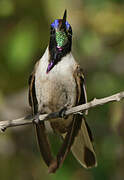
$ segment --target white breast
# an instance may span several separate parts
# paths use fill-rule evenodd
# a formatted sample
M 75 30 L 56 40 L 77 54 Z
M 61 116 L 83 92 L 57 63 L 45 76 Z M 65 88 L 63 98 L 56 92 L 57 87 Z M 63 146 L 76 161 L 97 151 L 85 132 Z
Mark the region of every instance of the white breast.
M 74 59 L 71 53 L 68 54 L 64 57 L 62 59 L 57 65 L 55 65 L 53 69 L 47 74 L 46 71 L 48 66 L 48 62 L 49 56 L 48 49 L 47 47 L 46 51 L 41 59 L 35 75 L 35 79 L 36 95 L 38 102 L 38 107 L 39 111 L 43 110 L 43 113 L 49 113 L 51 112 L 60 110 L 65 105 L 73 106 L 75 105 L 76 97 L 76 85 L 75 80 L 73 76 L 73 74 L 77 64 Z

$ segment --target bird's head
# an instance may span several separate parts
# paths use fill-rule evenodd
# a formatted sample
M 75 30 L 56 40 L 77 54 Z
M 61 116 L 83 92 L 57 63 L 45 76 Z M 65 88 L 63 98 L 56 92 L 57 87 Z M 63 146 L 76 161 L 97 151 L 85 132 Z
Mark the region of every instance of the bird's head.
M 65 10 L 64 14 L 62 19 L 56 19 L 50 26 L 50 40 L 49 44 L 50 58 L 50 62 L 54 65 L 50 66 L 53 68 L 53 66 L 57 64 L 61 59 L 63 57 L 71 51 L 72 37 L 72 30 L 71 26 L 68 22 L 67 20 L 66 22 L 67 15 L 67 11 Z M 49 70 L 48 71 L 49 73 Z
M 50 36 L 53 37 L 54 37 L 54 39 L 56 42 L 56 47 L 61 50 L 72 38 L 72 30 L 71 26 L 66 20 L 67 15 L 67 11 L 65 10 L 64 14 L 63 19 L 56 19 L 51 25 L 51 29 Z

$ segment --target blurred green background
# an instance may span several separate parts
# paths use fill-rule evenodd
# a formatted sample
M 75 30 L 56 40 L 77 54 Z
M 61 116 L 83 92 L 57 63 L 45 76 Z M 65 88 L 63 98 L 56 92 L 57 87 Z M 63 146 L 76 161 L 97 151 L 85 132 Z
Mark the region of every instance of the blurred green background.
M 36 61 L 42 56 L 49 40 L 49 30 L 50 24 L 54 19 L 62 17 L 65 7 L 68 11 L 68 20 L 73 28 L 73 54 L 84 69 L 86 79 L 88 96 L 88 100 L 92 100 L 94 97 L 101 98 L 124 90 L 124 0 L 65 0 L 61 1 L 53 0 L 36 0 L 0 0 L 0 120 L 7 120 L 21 117 L 29 113 L 30 109 L 28 105 L 27 91 L 28 85 L 28 78 Z M 63 165 L 54 175 L 49 175 L 45 164 L 40 156 L 39 150 L 37 146 L 34 129 L 32 126 L 28 126 L 8 129 L 4 134 L 0 133 L 0 180 L 39 180 L 43 179 L 54 180 L 66 180 L 70 179 L 75 180 L 77 179 L 82 180 L 124 180 L 124 101 L 121 102 L 108 104 L 90 110 L 87 119 L 94 135 L 94 143 L 98 161 L 98 167 L 93 169 L 87 170 L 81 167 L 70 152 Z M 54 150 L 58 145 L 59 141 L 58 137 L 51 137 Z

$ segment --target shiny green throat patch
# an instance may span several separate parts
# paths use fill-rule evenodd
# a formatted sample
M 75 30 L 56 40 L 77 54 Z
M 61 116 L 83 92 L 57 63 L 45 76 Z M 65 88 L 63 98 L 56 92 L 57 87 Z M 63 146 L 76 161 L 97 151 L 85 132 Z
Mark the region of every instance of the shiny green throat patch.
M 65 32 L 64 32 L 58 31 L 60 32 L 56 32 L 56 38 L 57 46 L 61 47 L 65 45 L 67 41 L 67 37 Z

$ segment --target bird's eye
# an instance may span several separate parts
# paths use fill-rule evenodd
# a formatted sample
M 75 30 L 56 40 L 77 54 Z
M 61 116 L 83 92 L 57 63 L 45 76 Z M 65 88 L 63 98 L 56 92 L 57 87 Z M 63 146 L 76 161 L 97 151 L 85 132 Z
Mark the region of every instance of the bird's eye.
M 55 30 L 51 25 L 51 34 L 55 34 Z

